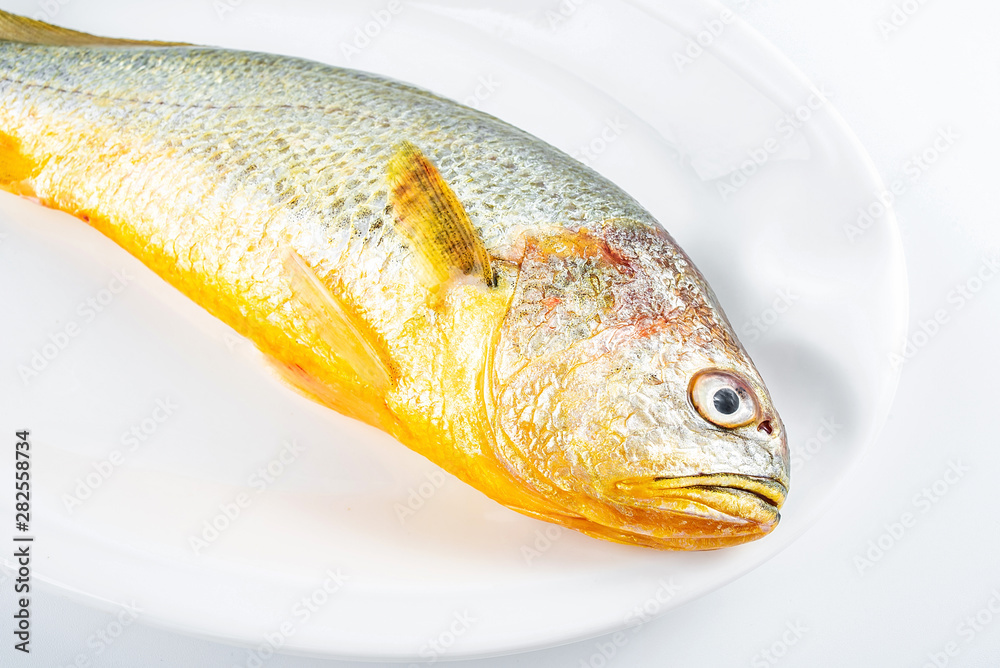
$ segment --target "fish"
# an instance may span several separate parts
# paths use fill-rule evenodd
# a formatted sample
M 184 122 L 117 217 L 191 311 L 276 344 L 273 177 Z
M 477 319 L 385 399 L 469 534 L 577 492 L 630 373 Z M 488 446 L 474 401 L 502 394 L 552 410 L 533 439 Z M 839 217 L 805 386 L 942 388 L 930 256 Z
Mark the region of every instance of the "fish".
M 758 372 L 702 274 L 659 222 L 623 189 L 558 149 L 499 119 L 423 89 L 377 75 L 292 57 L 185 44 L 96 37 L 0 11 L 0 188 L 84 220 L 173 286 L 254 344 L 284 383 L 325 407 L 378 428 L 500 504 L 528 516 L 616 543 L 666 550 L 712 550 L 756 540 L 776 528 L 790 482 L 786 431 Z

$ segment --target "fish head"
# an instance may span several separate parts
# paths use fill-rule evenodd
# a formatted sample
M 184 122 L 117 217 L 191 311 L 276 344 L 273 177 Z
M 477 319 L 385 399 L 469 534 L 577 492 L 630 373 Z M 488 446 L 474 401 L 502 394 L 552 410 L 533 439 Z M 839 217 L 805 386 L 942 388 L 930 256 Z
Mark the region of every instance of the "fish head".
M 776 527 L 788 487 L 789 469 L 785 430 L 763 382 L 700 273 L 661 227 L 618 219 L 593 230 L 556 233 L 550 237 L 526 239 L 510 307 L 498 338 L 493 367 L 493 421 L 497 457 L 503 466 L 540 500 L 536 515 L 601 538 L 668 549 L 712 549 L 754 540 Z

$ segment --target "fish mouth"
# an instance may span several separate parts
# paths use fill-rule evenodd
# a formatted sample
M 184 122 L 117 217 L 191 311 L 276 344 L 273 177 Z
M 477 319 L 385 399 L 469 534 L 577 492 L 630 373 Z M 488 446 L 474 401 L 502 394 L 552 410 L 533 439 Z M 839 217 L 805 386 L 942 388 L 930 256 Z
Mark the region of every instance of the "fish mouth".
M 755 526 L 758 531 L 769 532 L 781 518 L 778 512 L 788 492 L 784 485 L 772 479 L 738 474 L 715 474 L 672 477 L 658 477 L 622 480 L 615 483 L 617 494 L 630 505 L 726 524 L 745 524 Z

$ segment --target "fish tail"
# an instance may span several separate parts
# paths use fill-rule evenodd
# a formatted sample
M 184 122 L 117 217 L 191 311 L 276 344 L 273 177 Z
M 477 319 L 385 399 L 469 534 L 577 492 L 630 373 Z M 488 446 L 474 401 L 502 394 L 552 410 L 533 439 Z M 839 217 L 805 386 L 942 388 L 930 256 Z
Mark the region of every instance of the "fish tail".
M 188 46 L 189 44 L 177 42 L 144 41 L 101 37 L 82 32 L 71 30 L 0 10 L 0 40 L 28 44 L 50 46 Z

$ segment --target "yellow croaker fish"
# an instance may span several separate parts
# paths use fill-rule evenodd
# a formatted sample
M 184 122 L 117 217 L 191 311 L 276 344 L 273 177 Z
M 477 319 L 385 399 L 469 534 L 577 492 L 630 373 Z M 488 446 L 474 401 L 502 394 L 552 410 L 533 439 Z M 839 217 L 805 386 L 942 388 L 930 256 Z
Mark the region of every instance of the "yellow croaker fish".
M 0 12 L 0 187 L 79 217 L 106 235 L 183 293 L 255 343 L 291 385 L 323 405 L 376 426 L 495 500 L 519 512 L 613 541 L 665 549 L 713 549 L 757 539 L 776 527 L 790 476 L 785 432 L 763 382 L 699 271 L 649 213 L 613 183 L 538 139 L 484 113 L 394 80 L 295 58 L 170 43 L 103 39 Z

